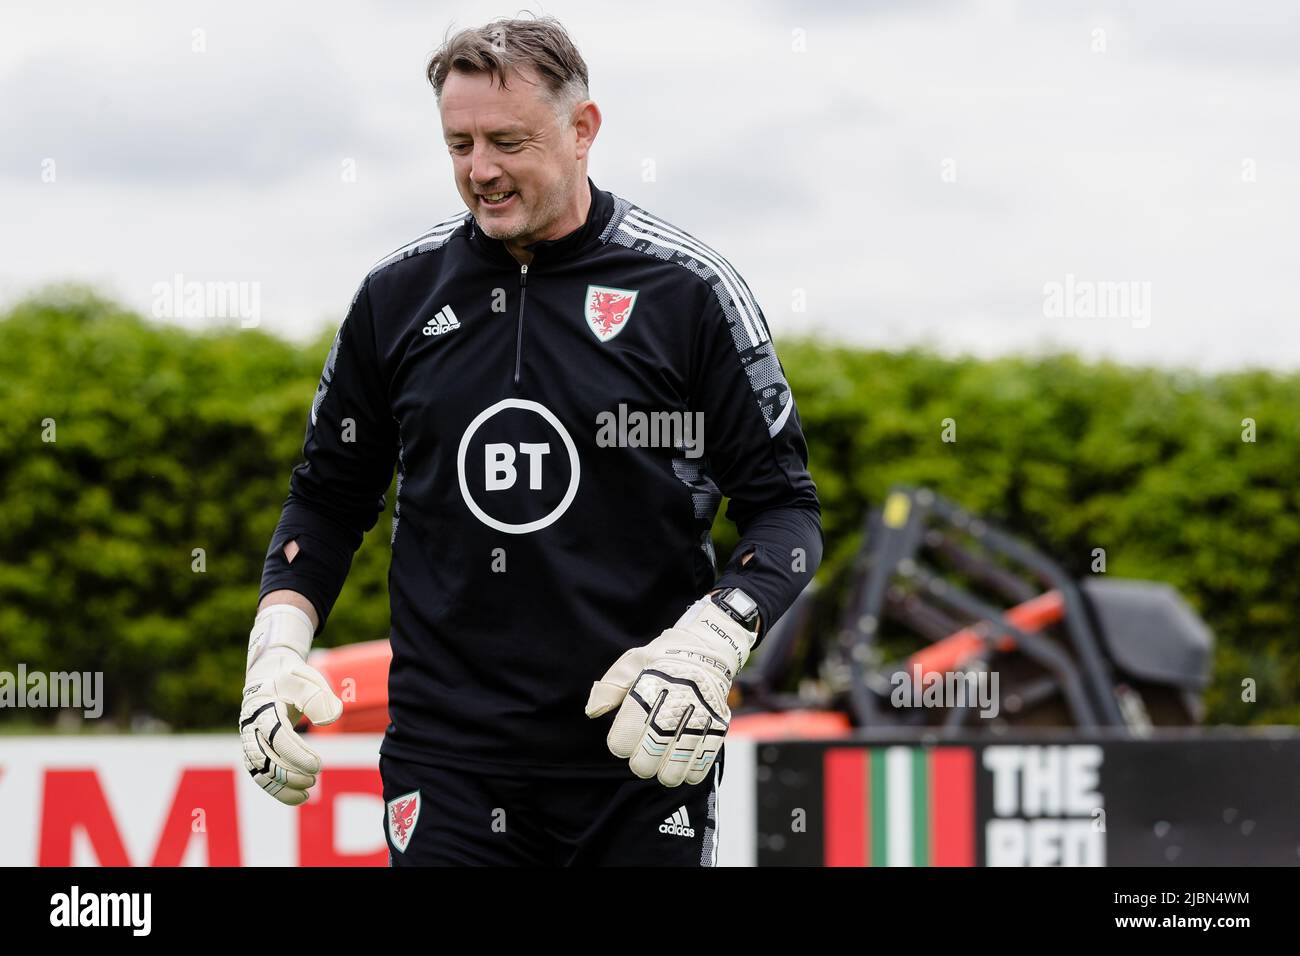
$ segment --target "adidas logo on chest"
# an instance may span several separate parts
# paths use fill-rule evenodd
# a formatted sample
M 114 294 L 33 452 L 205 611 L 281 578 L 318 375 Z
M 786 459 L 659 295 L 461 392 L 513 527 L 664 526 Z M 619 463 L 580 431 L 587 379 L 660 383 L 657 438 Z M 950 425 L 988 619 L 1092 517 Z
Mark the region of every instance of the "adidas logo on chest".
M 423 329 L 423 334 L 427 336 L 435 336 L 444 334 L 460 328 L 460 323 L 451 306 L 447 305 L 440 309 L 433 319 L 430 319 Z

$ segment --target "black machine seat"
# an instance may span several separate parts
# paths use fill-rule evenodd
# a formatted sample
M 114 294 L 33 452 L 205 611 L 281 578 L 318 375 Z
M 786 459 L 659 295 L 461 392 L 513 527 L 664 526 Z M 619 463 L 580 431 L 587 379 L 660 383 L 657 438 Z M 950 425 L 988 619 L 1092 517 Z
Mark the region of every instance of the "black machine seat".
M 1096 623 L 1105 647 L 1116 666 L 1133 678 L 1200 690 L 1210 681 L 1213 633 L 1173 586 L 1156 582 L 1108 578 L 1085 578 L 1079 585 Z

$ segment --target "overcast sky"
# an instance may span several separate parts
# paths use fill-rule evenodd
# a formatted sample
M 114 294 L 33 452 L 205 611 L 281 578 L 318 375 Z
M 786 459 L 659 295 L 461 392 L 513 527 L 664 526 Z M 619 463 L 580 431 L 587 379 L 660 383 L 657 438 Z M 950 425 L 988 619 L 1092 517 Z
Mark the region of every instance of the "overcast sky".
M 707 241 L 731 261 L 758 296 L 776 338 L 814 330 L 849 342 L 890 347 L 917 344 L 984 355 L 1062 348 L 1129 362 L 1204 367 L 1300 367 L 1300 121 L 1300 18 L 1290 3 L 813 2 L 732 3 L 552 3 L 526 7 L 564 20 L 590 67 L 592 95 L 605 116 L 588 169 L 594 181 Z M 335 325 L 372 262 L 461 206 L 423 66 L 450 24 L 471 25 L 518 12 L 523 3 L 257 3 L 6 3 L 0 14 L 0 300 L 6 304 L 48 281 L 80 279 L 149 314 L 155 283 L 185 280 L 259 282 L 262 328 L 297 339 Z M 1085 299 L 1098 283 L 1135 283 L 1117 315 Z

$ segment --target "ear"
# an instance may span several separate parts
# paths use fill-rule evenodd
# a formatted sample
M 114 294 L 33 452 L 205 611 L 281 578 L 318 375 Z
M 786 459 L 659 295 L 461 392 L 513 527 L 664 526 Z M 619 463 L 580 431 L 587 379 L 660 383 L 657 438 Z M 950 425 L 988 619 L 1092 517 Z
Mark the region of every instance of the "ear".
M 585 100 L 574 109 L 573 124 L 576 136 L 576 151 L 575 158 L 580 160 L 586 158 L 602 124 L 602 117 L 599 109 L 593 100 Z

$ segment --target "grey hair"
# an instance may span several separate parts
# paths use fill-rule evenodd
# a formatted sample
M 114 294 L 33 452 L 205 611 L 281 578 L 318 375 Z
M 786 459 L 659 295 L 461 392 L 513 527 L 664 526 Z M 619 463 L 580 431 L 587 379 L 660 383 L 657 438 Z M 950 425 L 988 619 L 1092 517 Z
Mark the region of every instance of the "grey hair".
M 426 75 L 439 101 L 448 75 L 453 71 L 465 73 L 487 73 L 508 91 L 508 79 L 521 75 L 521 70 L 528 69 L 540 79 L 546 97 L 554 109 L 559 124 L 568 121 L 578 104 L 589 98 L 589 78 L 586 63 L 559 20 L 548 16 L 529 19 L 498 19 L 480 27 L 466 28 L 445 37 L 443 44 L 430 58 L 426 67 Z

